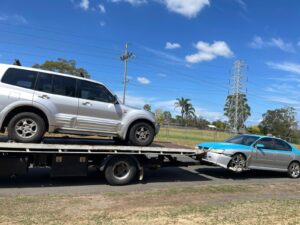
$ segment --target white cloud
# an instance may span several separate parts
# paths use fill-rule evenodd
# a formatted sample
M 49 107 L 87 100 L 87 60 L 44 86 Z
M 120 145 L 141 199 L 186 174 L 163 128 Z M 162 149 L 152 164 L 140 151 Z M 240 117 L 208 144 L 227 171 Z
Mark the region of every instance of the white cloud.
M 104 21 L 100 21 L 99 25 L 102 27 L 104 27 L 106 24 L 106 22 Z
M 236 4 L 237 2 L 243 10 L 246 11 L 248 10 L 247 4 L 242 0 L 235 0 Z
M 281 38 L 272 38 L 269 40 L 263 40 L 262 37 L 258 36 L 255 36 L 250 44 L 250 47 L 258 49 L 267 48 L 274 47 L 272 48 L 277 48 L 285 52 L 289 52 L 294 53 L 295 51 L 293 44 L 288 42 L 284 42 Z
M 183 59 L 180 58 L 170 54 L 166 53 L 162 51 L 157 50 L 147 47 L 143 46 L 143 50 L 144 49 L 149 52 L 161 58 L 166 59 L 169 61 L 174 62 L 179 64 L 183 64 L 185 63 Z
M 106 12 L 105 6 L 103 4 L 99 4 L 98 6 L 100 11 L 100 13 L 105 14 Z
M 167 42 L 165 46 L 166 49 L 174 49 L 181 48 L 181 45 L 179 43 L 175 43 Z
M 169 11 L 177 13 L 189 18 L 193 18 L 197 16 L 198 14 L 205 6 L 209 6 L 211 1 L 207 0 L 163 0 L 161 1 L 165 4 Z
M 300 101 L 298 100 L 293 99 L 291 98 L 280 96 L 269 96 L 265 97 L 265 98 L 270 101 L 279 103 L 287 105 L 293 105 L 298 106 L 300 105 Z
M 81 8 L 86 11 L 87 10 L 89 9 L 89 4 L 90 4 L 89 0 L 81 0 L 80 5 L 79 3 L 80 8 Z
M 288 62 L 278 63 L 268 62 L 267 64 L 270 68 L 284 71 L 293 73 L 298 74 L 300 74 L 300 64 L 292 63 Z
M 157 2 L 165 5 L 169 11 L 174 12 L 189 18 L 195 18 L 201 11 L 205 6 L 209 6 L 210 4 L 210 0 L 153 0 L 153 2 Z M 144 4 L 148 2 L 148 0 L 110 0 L 110 2 L 116 3 L 121 2 L 125 2 L 130 4 L 134 6 L 138 6 Z
M 111 0 L 111 2 L 116 3 L 121 2 L 125 2 L 130 4 L 134 6 L 136 6 L 147 3 L 147 0 Z
M 167 77 L 167 74 L 163 73 L 158 73 L 157 76 L 162 77 Z
M 224 120 L 225 118 L 222 112 L 218 112 L 207 110 L 209 109 L 199 107 L 195 107 L 195 112 L 198 117 L 201 116 L 203 118 L 207 119 L 209 121 Z
M 137 80 L 138 82 L 144 85 L 147 85 L 151 83 L 151 81 L 145 77 L 138 77 Z
M 1 14 L 0 17 L 0 21 L 7 22 L 17 25 L 24 25 L 28 24 L 28 21 L 22 16 L 17 14 L 11 15 Z
M 154 109 L 158 109 L 158 108 L 163 110 L 164 111 L 169 111 L 173 114 L 178 112 L 178 113 L 180 112 L 176 109 L 175 108 L 175 104 L 176 100 L 166 100 L 162 101 L 159 101 L 153 102 L 153 105 Z
M 231 57 L 234 55 L 227 44 L 223 41 L 216 41 L 212 44 L 207 43 L 202 41 L 199 41 L 196 45 L 195 47 L 197 48 L 198 52 L 194 54 L 186 56 L 185 58 L 188 63 L 199 63 L 205 61 L 210 61 L 218 57 L 219 56 L 227 58 Z

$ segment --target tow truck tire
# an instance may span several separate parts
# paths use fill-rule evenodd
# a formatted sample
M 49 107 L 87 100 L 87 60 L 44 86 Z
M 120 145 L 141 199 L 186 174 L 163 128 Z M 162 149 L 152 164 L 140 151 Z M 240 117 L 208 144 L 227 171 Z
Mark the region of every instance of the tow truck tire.
M 121 185 L 125 185 L 130 183 L 136 178 L 137 172 L 137 166 L 135 162 L 131 157 L 123 156 L 116 156 L 118 157 L 113 157 L 108 163 L 105 169 L 104 174 L 107 181 L 110 185 L 116 186 Z
M 300 166 L 299 162 L 297 162 L 295 161 L 291 163 L 288 168 L 288 173 L 289 177 L 290 177 L 295 179 L 300 177 Z
M 46 129 L 44 120 L 38 115 L 34 113 L 28 112 L 23 112 L 25 113 L 20 113 L 14 116 L 10 121 L 8 125 L 7 132 L 8 130 L 8 138 L 11 140 L 22 143 L 40 143 L 45 133 Z

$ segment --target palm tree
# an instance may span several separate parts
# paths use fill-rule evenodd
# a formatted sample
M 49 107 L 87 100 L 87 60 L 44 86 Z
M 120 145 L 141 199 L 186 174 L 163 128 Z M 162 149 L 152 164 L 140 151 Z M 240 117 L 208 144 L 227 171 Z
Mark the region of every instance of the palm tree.
M 185 107 L 185 127 L 186 125 L 187 127 L 188 121 L 192 120 L 195 116 L 195 110 L 191 103 L 188 103 Z
M 181 98 L 177 98 L 175 104 L 175 108 L 180 108 L 181 114 L 182 122 L 186 121 L 189 117 L 191 117 L 195 115 L 195 111 L 194 107 L 193 107 L 190 99 L 186 99 L 182 97 Z

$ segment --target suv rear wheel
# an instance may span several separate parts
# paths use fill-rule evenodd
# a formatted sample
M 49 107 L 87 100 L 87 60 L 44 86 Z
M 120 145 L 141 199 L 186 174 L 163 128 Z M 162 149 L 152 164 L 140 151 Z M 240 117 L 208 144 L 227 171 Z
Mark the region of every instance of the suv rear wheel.
M 129 143 L 135 146 L 148 146 L 153 142 L 155 134 L 154 128 L 148 123 L 142 122 L 137 122 L 139 123 L 134 124 L 130 130 L 129 137 Z
M 40 143 L 44 135 L 46 129 L 44 120 L 38 115 L 34 113 L 29 112 L 25 112 L 23 113 L 18 114 L 12 118 L 8 125 L 8 135 L 9 139 L 17 142 L 26 143 Z

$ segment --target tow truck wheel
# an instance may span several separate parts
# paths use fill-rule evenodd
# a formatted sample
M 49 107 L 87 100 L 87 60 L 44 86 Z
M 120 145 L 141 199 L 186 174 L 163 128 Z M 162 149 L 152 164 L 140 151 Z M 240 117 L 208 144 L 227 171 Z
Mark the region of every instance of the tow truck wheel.
M 300 176 L 300 164 L 297 162 L 293 162 L 289 165 L 288 170 L 288 175 L 292 178 L 299 178 Z
M 133 181 L 136 177 L 137 173 L 137 168 L 136 164 L 132 158 L 131 157 L 123 156 L 117 156 L 110 160 L 108 163 L 104 173 L 107 181 L 110 185 L 124 185 L 128 184 Z
M 239 173 L 243 172 L 244 168 L 245 170 L 246 164 L 246 160 L 244 156 L 245 155 L 239 154 L 235 154 L 234 156 L 233 154 L 231 161 L 229 163 L 229 169 L 233 170 L 234 172 Z

